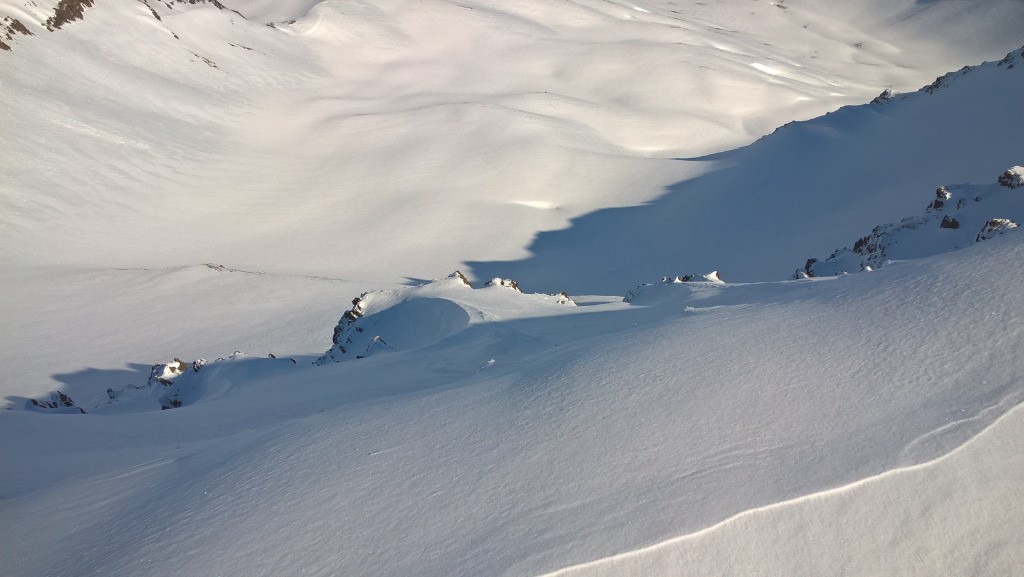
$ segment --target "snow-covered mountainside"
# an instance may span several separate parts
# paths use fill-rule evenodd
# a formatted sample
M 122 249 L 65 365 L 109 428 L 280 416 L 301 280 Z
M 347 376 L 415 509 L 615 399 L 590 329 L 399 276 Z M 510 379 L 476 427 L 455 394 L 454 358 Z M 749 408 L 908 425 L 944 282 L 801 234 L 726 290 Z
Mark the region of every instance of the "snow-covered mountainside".
M 1024 151 L 1019 103 L 1024 95 L 1024 5 L 1019 0 L 769 1 L 472 0 L 0 0 L 0 268 L 0 394 L 0 551 L 5 575 L 408 575 L 422 576 L 775 575 L 1012 575 L 1024 566 L 1021 496 L 1024 371 Z
M 936 189 L 934 198 L 927 206 L 921 216 L 904 218 L 898 223 L 892 223 L 875 227 L 870 234 L 858 239 L 851 248 L 845 247 L 835 251 L 826 260 L 808 259 L 803 268 L 796 271 L 793 278 L 804 278 L 874 270 L 893 260 L 920 258 L 964 248 L 1016 229 L 1024 219 L 1024 167 L 1014 166 L 1003 173 L 995 182 L 988 186 L 964 185 L 949 187 L 941 186 Z

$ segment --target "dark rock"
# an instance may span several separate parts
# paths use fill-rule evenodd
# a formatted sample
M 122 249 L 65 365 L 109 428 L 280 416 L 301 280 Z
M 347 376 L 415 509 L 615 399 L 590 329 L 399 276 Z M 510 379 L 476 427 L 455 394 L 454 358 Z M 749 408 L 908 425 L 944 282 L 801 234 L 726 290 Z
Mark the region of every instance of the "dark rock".
M 997 178 L 1000 186 L 1011 189 L 1015 189 L 1024 187 L 1024 167 L 1015 166 L 1009 169 Z
M 451 279 L 456 279 L 469 288 L 473 288 L 472 285 L 468 279 L 464 274 L 457 270 L 456 270 L 447 277 Z
M 951 229 L 956 229 L 960 228 L 960 224 L 958 220 L 947 215 L 943 217 L 942 221 L 940 223 L 940 228 Z
M 975 242 L 978 242 L 992 238 L 1012 229 L 1020 227 L 1017 223 L 1009 219 L 996 218 L 988 221 L 976 237 Z
M 45 22 L 45 26 L 49 31 L 53 31 L 73 21 L 83 19 L 85 9 L 94 5 L 94 0 L 60 0 L 54 11 L 54 14 Z
M 504 279 L 495 277 L 489 281 L 484 285 L 485 287 L 498 286 L 507 287 L 521 293 L 522 291 L 516 281 L 512 279 Z
M 881 94 L 873 99 L 870 103 L 872 105 L 878 105 L 885 104 L 891 101 L 894 97 L 894 92 L 890 89 L 885 89 Z
M 41 409 L 52 409 L 56 410 L 65 409 L 73 409 L 77 410 L 79 414 L 87 414 L 81 407 L 76 406 L 72 399 L 63 392 L 58 390 L 50 394 L 49 400 L 42 400 L 30 399 L 30 403 L 35 407 Z

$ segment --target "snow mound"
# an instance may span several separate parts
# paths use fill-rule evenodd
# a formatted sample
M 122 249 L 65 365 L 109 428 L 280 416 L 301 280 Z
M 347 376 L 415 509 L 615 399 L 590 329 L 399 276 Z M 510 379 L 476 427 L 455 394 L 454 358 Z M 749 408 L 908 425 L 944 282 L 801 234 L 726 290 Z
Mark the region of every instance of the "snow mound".
M 889 261 L 921 258 L 964 248 L 1017 228 L 1024 217 L 1024 195 L 1013 190 L 1024 174 L 1024 170 L 1014 166 L 1000 176 L 997 185 L 978 185 L 940 186 L 935 192 L 935 197 L 920 216 L 903 218 L 900 222 L 876 226 L 871 233 L 857 240 L 852 248 L 846 247 L 837 250 L 824 260 L 809 258 L 803 268 L 796 270 L 791 278 L 796 279 L 874 270 L 883 266 Z
M 381 353 L 419 349 L 436 343 L 467 328 L 471 323 L 488 321 L 501 318 L 507 314 L 530 315 L 530 310 L 552 304 L 575 306 L 575 302 L 564 292 L 553 295 L 524 293 L 515 280 L 497 277 L 488 281 L 481 290 L 464 291 L 473 286 L 461 272 L 457 271 L 447 277 L 423 285 L 397 290 L 381 290 L 364 293 L 352 301 L 352 307 L 343 313 L 334 330 L 331 348 L 314 362 L 318 365 L 368 357 Z
M 359 298 L 353 308 L 343 315 L 336 329 L 332 348 L 316 362 L 320 363 L 333 362 L 354 358 L 358 359 L 384 352 L 417 349 L 430 345 L 468 326 L 470 317 L 463 308 L 450 300 L 412 295 L 399 297 L 398 302 L 394 302 L 394 298 L 386 293 L 368 293 Z

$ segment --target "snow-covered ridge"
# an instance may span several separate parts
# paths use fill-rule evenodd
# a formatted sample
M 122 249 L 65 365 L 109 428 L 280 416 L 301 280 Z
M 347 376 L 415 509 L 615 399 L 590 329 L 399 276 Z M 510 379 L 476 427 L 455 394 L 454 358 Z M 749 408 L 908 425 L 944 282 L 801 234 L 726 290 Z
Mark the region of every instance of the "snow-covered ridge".
M 803 268 L 796 271 L 792 278 L 825 276 L 878 269 L 891 260 L 902 260 L 920 258 L 964 248 L 1017 228 L 1024 219 L 1024 195 L 1019 189 L 1024 178 L 1024 168 L 1015 165 L 998 177 L 997 182 L 987 185 L 972 185 L 940 186 L 935 192 L 935 197 L 920 216 L 902 218 L 900 222 L 876 226 L 871 233 L 857 240 L 852 248 L 846 247 L 837 250 L 824 260 L 809 258 Z
M 428 346 L 465 329 L 472 323 L 487 322 L 499 319 L 509 306 L 517 309 L 517 317 L 530 316 L 541 311 L 529 312 L 537 307 L 545 307 L 551 304 L 575 306 L 575 302 L 563 292 L 555 295 L 524 294 L 515 280 L 494 278 L 479 289 L 465 292 L 457 289 L 474 289 L 462 272 L 456 271 L 446 278 L 406 289 L 367 292 L 354 299 L 351 308 L 343 314 L 334 330 L 331 349 L 317 359 L 316 364 L 363 358 L 383 352 L 409 350 Z M 499 292 L 494 289 L 512 289 Z
M 1021 64 L 977 67 L 928 94 L 844 109 L 728 153 L 783 123 L 928 83 L 940 72 L 999 56 L 1020 43 L 1020 0 L 789 0 L 784 1 L 610 0 L 220 0 L 248 18 L 210 6 L 104 0 L 52 33 L 44 28 L 57 0 L 0 0 L 0 15 L 18 19 L 34 36 L 4 28 L 18 45 L 0 55 L 0 123 L 9 128 L 9 162 L 0 163 L 0 310 L 3 395 L 20 410 L 0 411 L 0 550 L 5 576 L 269 575 L 479 577 L 717 574 L 972 577 L 1016 574 L 1024 564 L 1020 498 L 1024 335 L 1024 238 L 1009 212 L 988 210 L 1022 189 L 999 188 L 992 177 L 1020 162 Z M 802 260 L 854 241 L 879 223 L 922 213 L 927 225 L 894 233 L 893 255 L 923 231 L 964 236 L 965 249 L 943 253 L 939 244 L 871 273 L 781 281 Z M 998 183 L 1017 187 L 1023 175 L 1012 169 Z M 434 281 L 454 265 L 471 274 Z
M 663 195 L 645 205 L 603 210 L 574 219 L 569 228 L 540 233 L 529 247 L 532 255 L 519 261 L 471 262 L 471 271 L 484 278 L 500 271 L 545 288 L 563 287 L 574 293 L 626 291 L 621 280 L 655 278 L 666 270 L 708 270 L 719 267 L 728 279 L 743 282 L 779 280 L 792 274 L 794 264 L 804 262 L 813 247 L 840 247 L 878 224 L 920 211 L 921 198 L 912 192 L 943 183 L 986 182 L 1007 167 L 1020 163 L 1017 101 L 1024 88 L 1024 66 L 1014 66 L 1024 48 L 1017 48 L 1001 60 L 980 64 L 942 84 L 944 89 L 893 96 L 886 105 L 852 104 L 811 120 L 792 122 L 743 149 L 680 162 L 685 166 L 705 171 L 670 186 Z M 606 234 L 612 229 L 622 236 Z
M 159 369 L 174 385 L 155 384 L 146 395 L 146 411 L 158 411 L 153 395 L 171 393 L 186 409 L 146 415 L 125 401 L 109 405 L 111 415 L 54 419 L 8 412 L 0 425 L 24 434 L 1 450 L 25 466 L 9 470 L 7 511 L 28 512 L 21 530 L 48 538 L 64 535 L 66 524 L 51 522 L 80 512 L 90 494 L 108 507 L 112 532 L 75 534 L 80 549 L 42 565 L 65 575 L 114 567 L 110 558 L 77 555 L 78 550 L 104 550 L 129 568 L 114 575 L 157 569 L 245 563 L 253 553 L 225 546 L 245 536 L 261 540 L 261 556 L 287 566 L 329 566 L 341 573 L 445 576 L 542 574 L 672 541 L 783 506 L 939 457 L 963 444 L 1024 398 L 1015 366 L 991 361 L 1012 358 L 1021 345 L 1020 237 L 1008 235 L 968 250 L 885 268 L 879 273 L 802 282 L 735 284 L 669 281 L 648 286 L 638 305 L 589 299 L 577 308 L 539 303 L 505 286 L 470 289 L 459 279 L 445 279 L 421 290 L 456 300 L 503 319 L 482 316 L 462 333 L 428 346 L 352 362 L 324 364 L 237 355 L 195 370 L 186 362 Z M 164 555 L 142 554 L 128 537 L 142 529 L 190 536 Z M 17 555 L 13 574 L 33 574 L 39 555 Z M 105 465 L 94 456 L 97 441 L 109 443 L 119 466 Z M 702 551 L 729 566 L 736 549 L 715 545 Z M 1017 529 L 971 516 L 972 521 L 1006 538 Z M 27 542 L 0 526 L 0 533 L 16 551 L 28 550 Z M 386 538 L 397 525 L 418 538 L 397 543 Z M 1003 271 L 989 282 L 978 283 L 976 269 Z M 450 523 L 452 507 L 469 510 L 462 525 Z M 59 511 L 38 508 L 61 494 Z M 116 498 L 140 486 L 140 501 Z M 813 555 L 837 555 L 842 549 L 815 548 Z M 345 555 L 334 555 L 324 542 L 344 546 Z M 942 330 L 956 310 L 956 330 Z M 782 526 L 788 530 L 805 526 L 789 518 Z M 262 544 L 266 532 L 286 539 Z M 44 477 L 45 487 L 25 488 Z M 756 546 L 742 557 L 765 553 Z M 970 543 L 988 542 L 979 532 Z
M 344 312 L 334 330 L 331 349 L 312 361 L 316 365 L 367 358 L 382 353 L 408 351 L 424 348 L 454 336 L 475 324 L 498 322 L 504 318 L 522 319 L 562 314 L 565 306 L 576 307 L 576 302 L 563 292 L 553 295 L 524 293 L 515 280 L 495 278 L 476 290 L 463 274 L 457 270 L 446 278 L 403 289 L 365 292 L 352 301 L 352 307 Z M 94 392 L 86 391 L 93 401 L 79 404 L 63 391 L 55 391 L 41 399 L 23 399 L 7 408 L 59 413 L 119 413 L 173 409 L 193 404 L 212 392 L 223 388 L 222 381 L 236 381 L 269 368 L 278 371 L 299 363 L 295 358 L 280 358 L 272 353 L 264 357 L 255 357 L 236 350 L 232 355 L 208 361 L 203 358 L 187 361 L 176 357 L 171 361 L 152 365 L 145 381 L 106 388 L 106 398 L 96 402 Z M 210 271 L 229 272 L 224 266 L 206 264 L 202 266 Z

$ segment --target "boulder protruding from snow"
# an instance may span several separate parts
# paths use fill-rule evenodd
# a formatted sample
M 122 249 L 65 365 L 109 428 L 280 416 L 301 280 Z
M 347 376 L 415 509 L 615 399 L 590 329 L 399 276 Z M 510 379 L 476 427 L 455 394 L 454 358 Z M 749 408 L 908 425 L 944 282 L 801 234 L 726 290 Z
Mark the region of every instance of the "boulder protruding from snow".
M 887 88 L 869 103 L 873 105 L 878 105 L 885 104 L 893 100 L 895 95 L 893 91 Z
M 164 364 L 159 364 L 153 365 L 149 380 L 166 386 L 172 385 L 174 380 L 190 368 L 189 364 L 179 358 L 174 358 L 174 361 Z M 191 368 L 197 371 L 195 363 L 191 363 Z
M 622 302 L 633 303 L 643 293 L 648 292 L 655 286 L 669 284 L 682 284 L 697 285 L 693 288 L 702 287 L 706 287 L 709 285 L 723 285 L 727 284 L 720 278 L 718 271 L 712 271 L 705 274 L 689 274 L 678 276 L 663 276 L 658 284 L 645 283 L 640 285 L 625 295 Z
M 1000 186 L 1011 189 L 1024 188 L 1024 167 L 1018 166 L 1013 166 L 998 177 L 998 182 Z
M 368 293 L 364 293 L 352 300 L 352 307 L 344 312 L 334 328 L 332 339 L 332 348 L 323 356 L 317 360 L 316 365 L 335 360 L 335 355 L 343 355 L 348 353 L 353 341 L 354 334 L 363 331 L 358 327 L 353 326 L 365 313 L 366 298 Z M 457 272 L 448 278 L 453 278 L 455 274 L 461 274 Z
M 330 349 L 313 362 L 318 365 L 360 359 L 383 353 L 410 351 L 430 346 L 439 341 L 466 329 L 472 322 L 487 322 L 491 315 L 485 312 L 493 307 L 512 307 L 519 310 L 524 306 L 546 307 L 559 305 L 576 306 L 575 301 L 564 292 L 556 294 L 525 294 L 515 280 L 495 277 L 478 290 L 463 290 L 472 287 L 465 275 L 457 271 L 446 277 L 416 286 L 393 290 L 381 290 L 364 293 L 352 301 L 353 306 L 342 315 L 335 328 Z
M 83 414 L 87 412 L 83 409 L 75 405 L 74 401 L 66 394 L 60 391 L 53 391 L 48 400 L 29 399 L 31 408 L 38 410 L 51 410 L 57 412 Z
M 1019 226 L 1017 223 L 1009 219 L 997 218 L 988 221 L 976 237 L 975 241 L 980 242 L 995 237 Z
M 460 282 L 465 286 L 469 288 L 474 288 L 466 276 L 458 270 L 456 270 L 447 277 L 450 279 L 454 279 Z
M 668 284 L 675 283 L 698 282 L 708 282 L 720 284 L 724 284 L 717 271 L 712 271 L 705 274 L 699 274 L 695 273 L 678 276 L 663 276 L 660 282 Z
M 497 286 L 510 288 L 518 292 L 523 292 L 516 281 L 512 279 L 507 279 L 496 277 L 489 281 L 483 286 L 488 287 Z
M 553 296 L 557 297 L 556 298 L 556 302 L 559 304 L 571 306 L 577 306 L 576 303 L 566 292 L 562 291 Z
M 939 225 L 940 228 L 951 229 L 959 229 L 960 225 L 959 221 L 954 217 L 948 216 L 950 215 L 945 215 Z

